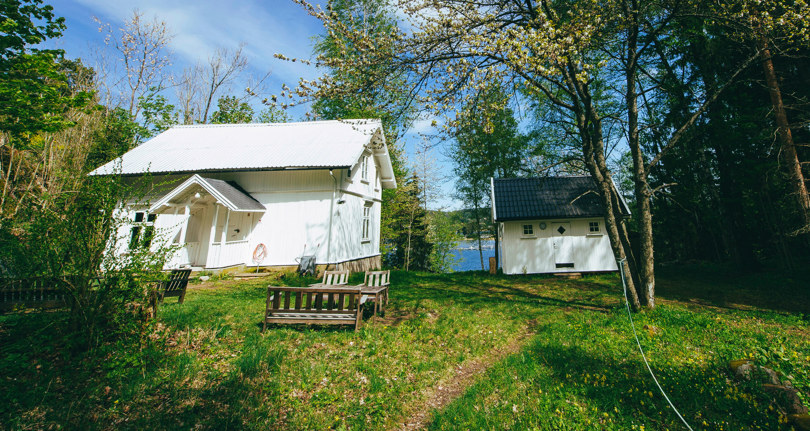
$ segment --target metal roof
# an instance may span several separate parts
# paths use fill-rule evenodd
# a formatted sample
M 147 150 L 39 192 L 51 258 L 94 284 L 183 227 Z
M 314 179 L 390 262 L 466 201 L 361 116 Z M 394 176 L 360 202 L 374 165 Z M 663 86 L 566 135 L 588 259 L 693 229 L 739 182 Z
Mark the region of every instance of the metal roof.
M 92 171 L 89 175 L 137 175 L 147 173 L 182 173 L 255 170 L 351 168 L 356 164 L 367 147 L 373 147 L 373 152 L 381 167 L 381 177 L 386 188 L 392 188 L 396 186 L 380 120 L 336 120 L 311 122 L 175 126 L 147 141 L 118 158 Z
M 534 219 L 604 217 L 605 213 L 601 199 L 597 191 L 596 184 L 591 176 L 566 176 L 564 177 L 527 178 L 497 179 L 492 180 L 493 216 L 496 221 L 530 220 Z M 621 202 L 623 214 L 631 214 L 623 200 Z
M 264 212 L 266 208 L 236 183 L 212 178 L 205 178 L 195 174 L 181 184 L 165 195 L 149 208 L 149 213 L 159 213 L 162 209 L 174 200 L 182 201 L 185 196 L 199 187 L 206 191 L 220 203 L 232 211 L 241 212 Z

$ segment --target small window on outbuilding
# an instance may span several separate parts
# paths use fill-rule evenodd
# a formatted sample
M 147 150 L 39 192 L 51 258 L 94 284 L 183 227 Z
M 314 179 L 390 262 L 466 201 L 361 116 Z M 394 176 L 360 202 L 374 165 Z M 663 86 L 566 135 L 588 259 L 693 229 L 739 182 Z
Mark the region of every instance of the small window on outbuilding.
M 524 224 L 523 227 L 523 236 L 532 236 L 534 235 L 533 226 L 532 224 Z
M 600 227 L 600 223 L 597 221 L 593 221 L 589 222 L 589 233 L 599 233 L 601 232 Z

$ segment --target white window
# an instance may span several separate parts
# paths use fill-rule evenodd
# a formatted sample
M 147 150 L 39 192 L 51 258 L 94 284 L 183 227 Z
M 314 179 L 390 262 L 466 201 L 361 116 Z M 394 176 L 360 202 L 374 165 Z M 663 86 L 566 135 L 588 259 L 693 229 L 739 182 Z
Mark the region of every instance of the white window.
M 143 212 L 136 212 L 133 221 L 130 233 L 129 249 L 134 249 L 138 247 L 149 247 L 154 236 L 154 223 L 156 219 L 156 214 L 147 214 Z
M 368 156 L 363 156 L 361 170 L 361 176 L 362 180 L 368 181 Z
M 361 231 L 361 241 L 370 241 L 371 227 L 371 211 L 372 207 L 369 205 L 365 205 L 363 208 L 363 213 Z
M 248 229 L 245 227 L 249 226 L 250 218 L 250 213 L 236 212 L 230 212 L 229 223 L 226 242 L 232 242 L 243 241 L 247 239 Z
M 523 227 L 523 236 L 533 236 L 534 234 L 533 229 L 533 225 L 531 224 L 524 224 Z
M 589 232 L 592 233 L 600 233 L 600 225 L 598 221 L 592 221 L 590 222 L 589 223 Z

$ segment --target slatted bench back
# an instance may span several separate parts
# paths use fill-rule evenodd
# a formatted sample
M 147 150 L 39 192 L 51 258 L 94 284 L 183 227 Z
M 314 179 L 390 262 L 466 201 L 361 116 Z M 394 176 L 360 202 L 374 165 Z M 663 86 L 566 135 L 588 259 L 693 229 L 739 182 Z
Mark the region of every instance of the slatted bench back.
M 353 314 L 357 311 L 360 294 L 359 289 L 353 288 L 342 289 L 338 288 L 321 289 L 315 288 L 291 288 L 270 286 L 268 289 L 267 310 L 273 313 L 297 313 L 302 311 L 309 312 L 332 314 Z
M 363 285 L 373 287 L 388 286 L 390 283 L 390 269 L 385 271 L 366 271 Z
M 176 269 L 171 271 L 170 279 L 164 283 L 164 291 L 163 296 L 184 296 L 192 269 Z
M 19 306 L 28 307 L 55 308 L 66 306 L 69 298 L 64 286 L 64 281 L 50 277 L 33 277 L 31 278 L 4 278 L 0 279 L 0 310 L 9 310 Z
M 354 324 L 357 330 L 361 324 L 362 312 L 361 294 L 359 288 L 353 287 L 309 287 L 305 288 L 269 286 L 266 307 L 264 326 L 268 323 Z
M 348 285 L 349 271 L 347 270 L 341 270 L 339 271 L 324 271 L 322 285 Z

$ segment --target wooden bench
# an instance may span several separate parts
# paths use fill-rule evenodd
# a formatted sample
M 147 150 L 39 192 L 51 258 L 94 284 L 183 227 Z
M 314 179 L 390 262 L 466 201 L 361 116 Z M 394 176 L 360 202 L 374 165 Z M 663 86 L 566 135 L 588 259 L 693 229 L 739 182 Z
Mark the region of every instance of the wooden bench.
M 373 297 L 374 303 L 374 312 L 375 316 L 379 312 L 384 314 L 384 309 L 388 302 L 388 292 L 390 284 L 390 270 L 384 271 L 367 271 L 365 274 L 364 282 L 361 287 L 365 298 L 370 299 Z
M 54 277 L 30 277 L 28 278 L 0 278 L 0 311 L 12 310 L 18 307 L 53 308 L 57 308 L 66 307 L 69 303 L 68 293 L 64 287 L 64 281 Z
M 164 297 L 178 296 L 178 303 L 183 304 L 185 296 L 191 270 L 192 269 L 175 269 L 171 271 L 169 280 L 161 282 L 158 288 L 159 302 L 163 301 Z
M 266 309 L 262 331 L 264 332 L 268 323 L 287 324 L 335 324 L 354 325 L 356 332 L 362 324 L 363 304 L 362 294 L 359 287 L 337 286 L 284 287 L 268 286 Z

